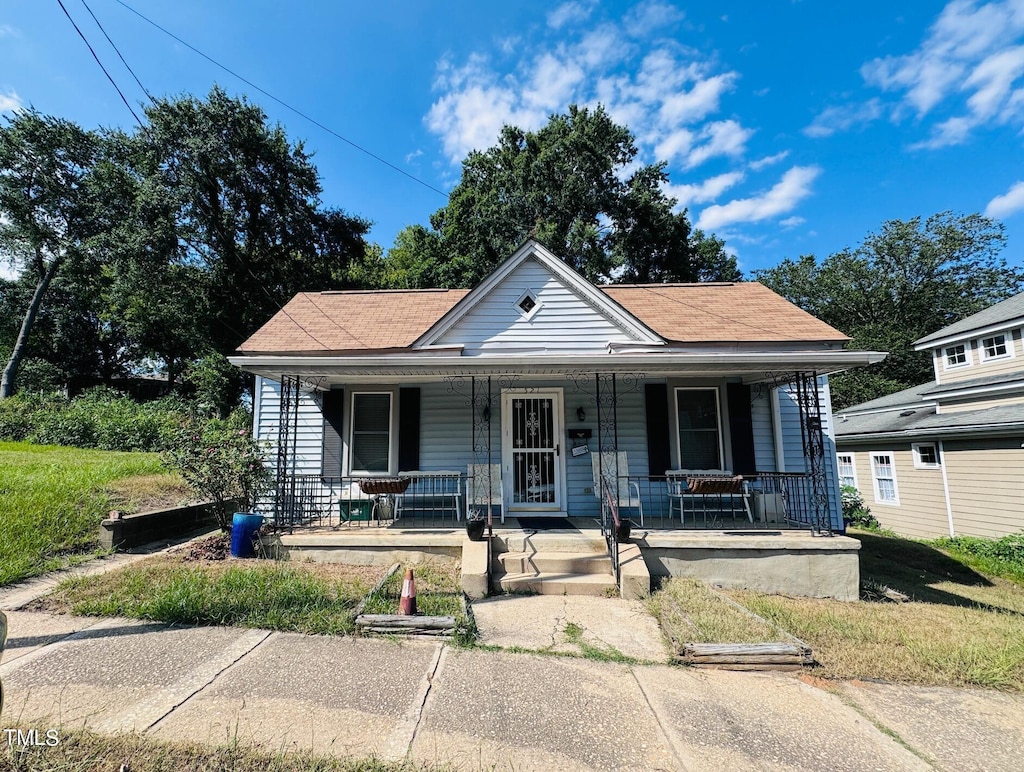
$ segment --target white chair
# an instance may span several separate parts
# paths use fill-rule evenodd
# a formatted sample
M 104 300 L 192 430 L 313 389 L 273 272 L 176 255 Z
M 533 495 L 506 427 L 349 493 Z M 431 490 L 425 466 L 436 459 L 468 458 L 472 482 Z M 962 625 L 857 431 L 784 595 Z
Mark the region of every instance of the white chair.
M 487 507 L 497 505 L 500 511 L 500 520 L 504 524 L 505 516 L 505 509 L 500 464 L 471 464 L 467 466 L 468 488 L 468 505 L 467 509 L 471 511 L 475 507 Z
M 641 526 L 644 526 L 643 515 L 643 507 L 638 482 L 628 480 L 629 475 L 627 453 L 624 451 L 591 453 L 595 497 L 600 500 L 602 487 L 600 481 L 601 473 L 611 484 L 612 490 L 616 492 L 616 504 L 620 512 L 624 509 L 637 511 Z

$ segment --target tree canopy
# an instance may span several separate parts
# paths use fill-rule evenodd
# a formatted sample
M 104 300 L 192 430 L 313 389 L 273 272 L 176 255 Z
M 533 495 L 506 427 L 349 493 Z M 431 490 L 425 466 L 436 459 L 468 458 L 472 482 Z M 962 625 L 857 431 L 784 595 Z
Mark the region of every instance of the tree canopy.
M 613 122 L 601 106 L 592 110 L 572 105 L 566 114 L 552 115 L 546 125 L 533 132 L 505 125 L 496 144 L 485 151 L 472 151 L 463 163 L 461 180 L 450 194 L 448 203 L 430 217 L 431 228 L 413 225 L 399 233 L 385 260 L 384 277 L 390 286 L 472 286 L 504 260 L 528 237 L 535 237 L 591 281 L 655 282 L 739 279 L 735 260 L 724 253 L 724 243 L 691 228 L 685 211 L 674 212 L 676 202 L 662 190 L 667 180 L 664 164 L 638 165 L 635 141 L 628 129 Z
M 888 221 L 856 247 L 844 249 L 819 262 L 813 254 L 785 260 L 776 267 L 756 272 L 757 279 L 796 304 L 850 336 L 853 347 L 891 352 L 884 362 L 831 378 L 834 407 L 841 408 L 932 380 L 933 372 L 929 352 L 914 352 L 912 343 L 924 336 L 1024 290 L 1024 272 L 1007 264 L 999 255 L 1006 243 L 1002 224 L 978 214 L 962 215 L 945 212 L 926 218 Z

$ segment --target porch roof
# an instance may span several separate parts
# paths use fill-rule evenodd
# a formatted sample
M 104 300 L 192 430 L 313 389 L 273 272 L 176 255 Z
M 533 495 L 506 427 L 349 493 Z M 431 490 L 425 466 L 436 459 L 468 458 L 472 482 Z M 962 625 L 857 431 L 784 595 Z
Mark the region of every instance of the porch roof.
M 279 354 L 237 356 L 229 358 L 232 363 L 249 372 L 275 380 L 285 374 L 318 379 L 322 386 L 337 383 L 421 381 L 453 376 L 497 376 L 513 374 L 547 377 L 581 373 L 639 373 L 660 377 L 715 377 L 738 376 L 748 383 L 788 380 L 791 373 L 812 371 L 823 375 L 881 361 L 885 353 L 823 348 L 819 350 L 738 350 L 679 349 L 610 353 L 599 355 L 495 355 L 484 357 L 461 357 L 459 353 L 431 351 L 415 352 L 406 350 L 387 353 L 307 356 Z

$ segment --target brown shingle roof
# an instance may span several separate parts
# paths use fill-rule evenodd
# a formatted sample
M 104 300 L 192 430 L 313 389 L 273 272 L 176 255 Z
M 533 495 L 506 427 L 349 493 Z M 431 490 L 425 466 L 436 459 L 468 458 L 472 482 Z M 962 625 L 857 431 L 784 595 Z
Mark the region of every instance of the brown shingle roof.
M 742 342 L 847 341 L 847 336 L 799 308 L 758 282 L 728 283 L 609 285 L 599 288 L 665 339 L 678 342 Z
M 351 352 L 407 348 L 433 324 L 467 294 L 470 290 L 415 290 L 300 293 L 237 349 L 242 354 Z M 846 341 L 848 337 L 792 304 L 759 283 L 728 283 L 629 285 L 611 285 L 598 288 L 668 341 L 701 343 L 736 342 Z

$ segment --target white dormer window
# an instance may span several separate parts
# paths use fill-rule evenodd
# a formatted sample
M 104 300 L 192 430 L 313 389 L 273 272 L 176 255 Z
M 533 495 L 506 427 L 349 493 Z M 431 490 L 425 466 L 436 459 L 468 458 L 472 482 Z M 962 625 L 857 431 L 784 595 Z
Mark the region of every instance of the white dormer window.
M 535 293 L 531 290 L 526 290 L 519 298 L 514 305 L 526 320 L 530 318 L 540 309 L 540 303 Z
M 988 360 L 1002 358 L 1010 356 L 1008 348 L 1007 337 L 1004 333 L 981 339 L 982 360 Z
M 944 349 L 945 361 L 945 365 L 946 369 L 966 366 L 970 363 L 968 356 L 967 349 L 965 344 L 956 344 L 958 345 L 949 346 Z

